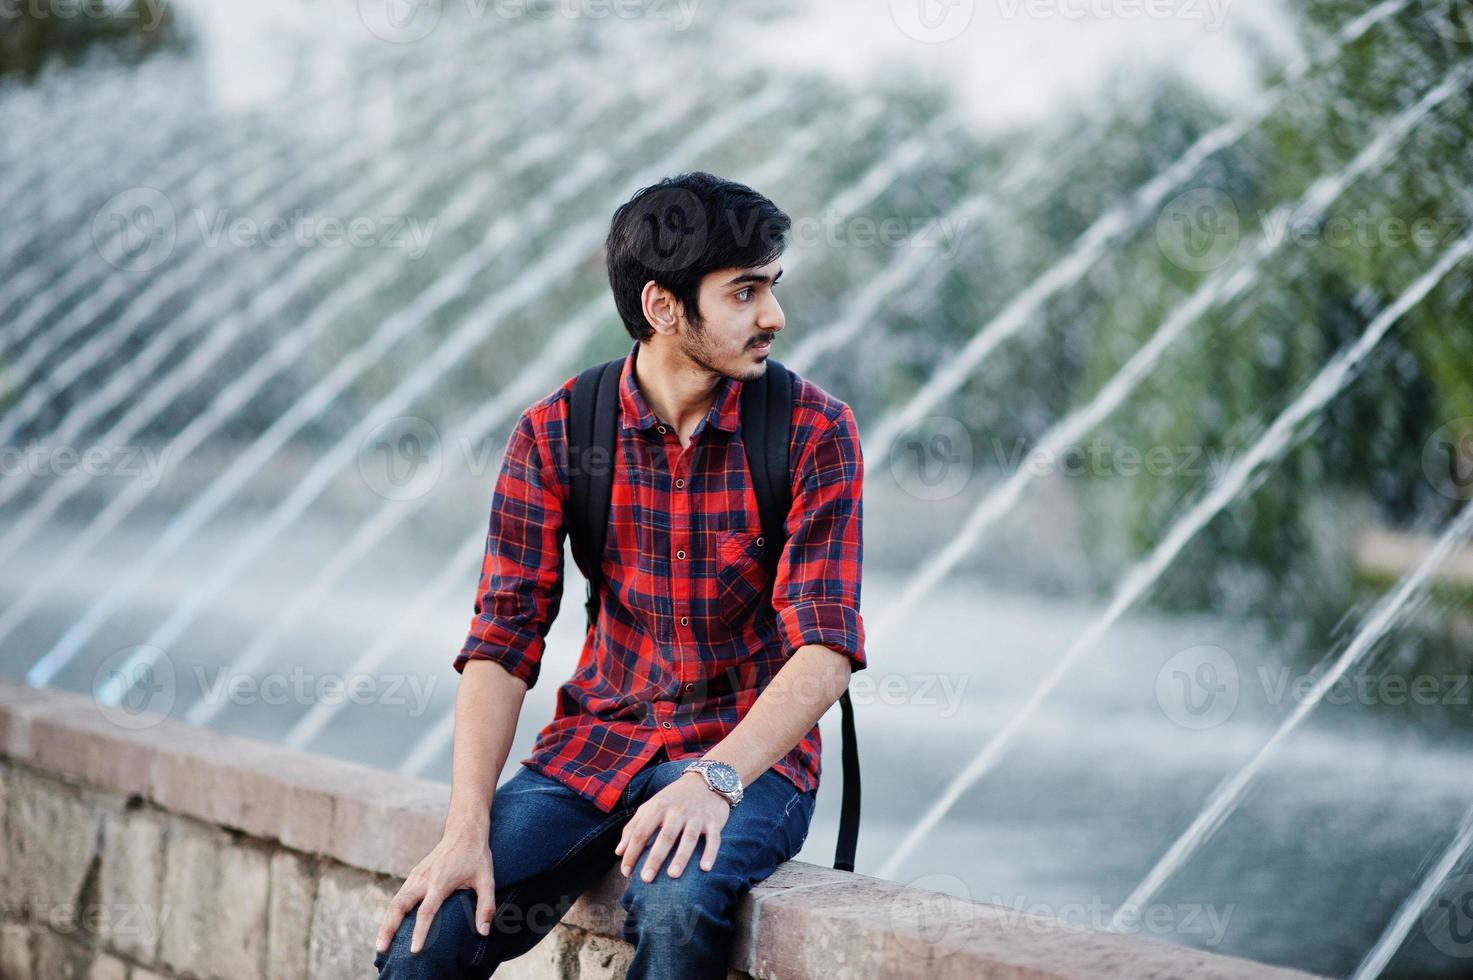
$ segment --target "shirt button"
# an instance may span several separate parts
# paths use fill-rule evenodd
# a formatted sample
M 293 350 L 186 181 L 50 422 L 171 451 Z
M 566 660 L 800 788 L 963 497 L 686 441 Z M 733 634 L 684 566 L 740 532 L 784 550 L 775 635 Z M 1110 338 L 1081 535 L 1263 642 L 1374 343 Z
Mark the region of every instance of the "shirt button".
M 657 429 L 661 434 L 665 434 L 667 432 L 667 428 L 663 425 L 657 425 Z
M 686 686 L 686 690 L 689 691 L 689 690 L 693 690 L 695 684 L 691 683 L 687 683 Z
M 764 539 L 761 535 L 756 539 L 756 543 L 758 547 L 762 547 L 764 544 Z
M 675 553 L 678 560 L 684 560 L 686 554 L 684 550 L 679 550 Z
M 680 626 L 684 627 L 689 625 L 689 621 L 688 617 L 680 617 Z
M 675 488 L 679 489 L 684 487 L 685 483 L 684 479 L 677 479 L 675 482 Z
M 662 723 L 664 728 L 669 729 L 673 727 L 671 721 L 666 721 Z

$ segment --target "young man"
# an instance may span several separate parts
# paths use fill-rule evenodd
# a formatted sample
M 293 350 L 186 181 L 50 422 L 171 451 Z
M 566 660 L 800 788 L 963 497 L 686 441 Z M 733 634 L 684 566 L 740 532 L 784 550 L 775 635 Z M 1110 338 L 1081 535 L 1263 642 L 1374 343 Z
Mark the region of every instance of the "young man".
M 743 382 L 761 378 L 785 318 L 774 293 L 790 218 L 750 187 L 692 172 L 643 189 L 615 213 L 607 242 L 608 273 L 617 308 L 634 342 L 622 368 L 611 505 L 598 613 L 572 677 L 558 689 L 555 714 L 514 776 L 498 787 L 525 694 L 538 680 L 545 635 L 560 606 L 569 495 L 569 381 L 524 412 L 509 439 L 493 498 L 487 550 L 470 635 L 454 663 L 462 678 L 457 700 L 451 803 L 442 841 L 412 872 L 381 921 L 375 963 L 382 978 L 485 977 L 545 937 L 579 896 L 617 864 L 627 879 L 618 929 L 636 947 L 628 977 L 686 979 L 727 977 L 735 907 L 744 892 L 801 849 L 813 815 L 820 770 L 819 719 L 866 664 L 860 610 L 862 460 L 855 421 L 849 406 L 794 374 L 790 453 L 792 500 L 784 542 L 765 541 L 743 448 L 739 400 Z M 781 546 L 772 580 L 762 549 Z

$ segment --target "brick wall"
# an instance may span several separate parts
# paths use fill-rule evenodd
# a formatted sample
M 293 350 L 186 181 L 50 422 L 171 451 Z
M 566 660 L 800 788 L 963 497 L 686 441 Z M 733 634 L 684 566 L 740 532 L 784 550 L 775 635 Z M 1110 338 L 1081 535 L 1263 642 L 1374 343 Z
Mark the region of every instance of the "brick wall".
M 383 910 L 404 876 L 439 838 L 448 786 L 161 720 L 134 728 L 115 725 L 87 697 L 0 681 L 0 887 L 5 897 L 0 932 L 0 977 L 93 980 L 334 980 L 373 976 L 373 938 Z M 831 980 L 866 977 L 978 978 L 1302 978 L 1308 976 L 1123 935 L 1087 930 L 882 880 L 791 861 L 745 897 L 732 975 Z M 540 945 L 496 974 L 514 980 L 623 977 L 631 950 L 618 936 L 622 879 L 614 868 Z

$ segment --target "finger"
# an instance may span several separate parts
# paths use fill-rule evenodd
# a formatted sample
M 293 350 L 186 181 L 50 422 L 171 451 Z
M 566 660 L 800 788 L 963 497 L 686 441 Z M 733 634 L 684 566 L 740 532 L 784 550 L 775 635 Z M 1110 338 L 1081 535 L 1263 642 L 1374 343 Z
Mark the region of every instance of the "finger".
M 682 827 L 675 824 L 676 817 L 668 816 L 644 861 L 642 869 L 642 879 L 647 882 L 652 881 L 667 855 L 682 831 Z
M 476 924 L 479 934 L 483 936 L 489 935 L 491 923 L 495 913 L 495 892 L 493 875 L 489 873 L 476 879 L 475 889 L 477 894 Z
M 701 864 L 703 870 L 710 871 L 714 866 L 721 841 L 721 829 L 713 827 L 708 829 L 705 835 L 705 844 Z
M 382 919 L 376 942 L 376 952 L 383 952 L 387 950 L 404 917 L 415 902 L 419 901 L 418 889 L 406 883 L 391 901 Z
M 693 822 L 687 825 L 673 856 L 667 873 L 671 878 L 679 877 L 683 870 L 687 866 L 690 857 L 698 843 L 701 835 L 701 830 L 699 825 Z
M 621 872 L 626 878 L 631 875 L 634 862 L 642 851 L 647 837 L 647 833 L 642 824 L 636 825 L 637 818 L 627 825 L 625 831 L 625 838 L 621 842 L 619 852 L 622 856 L 621 867 Z
M 432 890 L 420 904 L 410 949 L 412 954 L 418 954 L 422 949 L 432 922 L 442 903 L 443 897 L 438 888 Z
M 648 807 L 645 806 L 636 811 L 625 825 L 619 842 L 615 849 L 615 853 L 622 855 L 631 850 L 635 835 L 639 833 L 647 823 Z

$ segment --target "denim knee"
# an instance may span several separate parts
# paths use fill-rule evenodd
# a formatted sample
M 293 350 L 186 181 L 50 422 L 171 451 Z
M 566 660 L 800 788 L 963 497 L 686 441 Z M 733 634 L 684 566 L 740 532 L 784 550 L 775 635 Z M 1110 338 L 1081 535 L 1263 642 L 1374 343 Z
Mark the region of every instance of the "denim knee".
M 462 976 L 474 958 L 484 937 L 473 931 L 475 892 L 468 890 L 460 890 L 447 897 L 437 912 L 419 953 L 411 953 L 411 945 L 420 907 L 411 910 L 402 921 L 386 951 L 376 953 L 373 964 L 381 980 L 430 980 Z
M 631 943 L 657 941 L 664 945 L 684 946 L 693 942 L 703 932 L 709 935 L 712 929 L 720 930 L 729 926 L 728 911 L 732 893 L 739 883 L 727 881 L 718 870 L 706 871 L 700 869 L 698 853 L 678 878 L 671 878 L 662 867 L 652 882 L 645 882 L 637 873 L 631 876 L 619 902 L 627 913 L 622 927 L 624 938 Z

